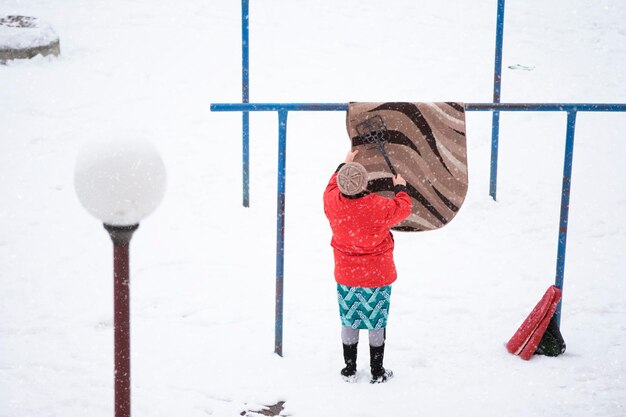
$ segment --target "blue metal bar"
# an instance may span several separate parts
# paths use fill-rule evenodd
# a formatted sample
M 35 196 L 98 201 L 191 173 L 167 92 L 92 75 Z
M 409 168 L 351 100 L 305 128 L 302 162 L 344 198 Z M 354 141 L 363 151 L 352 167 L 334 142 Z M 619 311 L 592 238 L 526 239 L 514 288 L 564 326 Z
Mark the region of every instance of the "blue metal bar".
M 626 103 L 465 103 L 465 111 L 488 111 L 497 109 L 501 111 L 564 111 L 568 112 L 573 111 L 578 112 L 582 111 L 601 112 L 622 112 L 626 111 Z
M 210 111 L 348 111 L 348 103 L 214 103 L 210 105 Z
M 489 194 L 495 202 L 496 199 L 497 183 L 498 156 L 499 144 L 499 130 L 500 110 L 494 110 L 492 116 L 492 137 L 491 146 L 490 169 L 490 179 Z
M 577 113 L 574 111 L 567 112 L 567 128 L 563 176 L 559 234 L 555 286 L 563 291 L 567 234 L 569 205 L 570 198 L 571 180 L 573 160 L 575 130 L 576 118 Z M 560 326 L 562 298 L 558 304 L 557 309 L 554 316 L 558 326 Z
M 583 111 L 598 112 L 626 112 L 626 103 L 517 103 L 465 103 L 465 111 L 489 111 L 493 110 L 508 111 L 564 111 L 568 112 L 573 111 L 579 112 Z M 349 103 L 214 103 L 210 105 L 210 110 L 219 112 L 248 111 L 348 111 Z
M 249 112 L 245 111 L 242 114 L 242 168 L 243 176 L 242 174 L 243 182 L 242 186 L 243 188 L 243 207 L 249 207 L 249 185 L 250 181 L 249 164 Z
M 242 103 L 249 103 L 249 0 L 242 0 L 241 6 L 242 12 Z M 249 207 L 249 117 L 249 113 L 245 111 L 242 114 L 242 155 L 243 177 L 243 207 Z
M 494 80 L 493 103 L 500 103 L 501 93 L 501 81 L 502 59 L 504 20 L 505 0 L 498 0 L 497 17 L 495 57 L 494 66 Z M 499 121 L 500 119 L 499 110 L 494 110 L 492 117 L 492 140 L 490 170 L 490 194 L 494 200 L 496 200 L 497 178 L 498 155 L 499 133 Z
M 242 8 L 242 75 L 242 102 L 247 103 L 249 102 L 249 0 L 242 0 L 241 6 Z
M 283 309 L 284 268 L 284 243 L 285 221 L 285 200 L 286 178 L 286 136 L 287 118 L 288 112 L 282 110 L 278 112 L 279 120 L 279 137 L 278 160 L 277 201 L 277 237 L 276 260 L 276 290 L 275 323 L 275 353 L 282 357 Z

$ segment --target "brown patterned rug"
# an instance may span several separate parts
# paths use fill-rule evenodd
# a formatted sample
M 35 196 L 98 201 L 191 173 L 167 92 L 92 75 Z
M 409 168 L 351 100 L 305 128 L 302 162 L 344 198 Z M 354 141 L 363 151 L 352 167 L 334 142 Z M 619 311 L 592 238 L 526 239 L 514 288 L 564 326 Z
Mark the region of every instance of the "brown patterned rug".
M 385 196 L 393 196 L 392 172 L 397 171 L 407 180 L 408 194 L 412 197 L 413 211 L 409 217 L 392 229 L 403 231 L 424 231 L 438 229 L 450 222 L 458 212 L 466 196 L 468 185 L 467 154 L 465 128 L 465 113 L 463 103 L 451 102 L 431 103 L 388 102 L 384 103 L 350 103 L 347 115 L 347 128 L 353 149 L 359 149 L 355 161 L 364 165 L 369 174 L 369 190 Z

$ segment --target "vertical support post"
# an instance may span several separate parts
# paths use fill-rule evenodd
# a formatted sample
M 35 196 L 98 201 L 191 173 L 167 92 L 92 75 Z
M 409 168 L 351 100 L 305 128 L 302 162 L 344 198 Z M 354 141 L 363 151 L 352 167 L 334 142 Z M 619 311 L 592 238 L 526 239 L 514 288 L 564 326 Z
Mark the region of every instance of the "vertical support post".
M 501 91 L 502 50 L 503 46 L 503 36 L 504 20 L 505 0 L 498 0 L 497 17 L 496 44 L 494 71 L 494 80 L 493 103 L 500 103 Z M 492 118 L 492 140 L 490 170 L 490 195 L 496 201 L 497 175 L 498 155 L 499 133 L 499 110 L 494 110 Z
M 565 152 L 563 176 L 559 234 L 556 273 L 555 286 L 563 291 L 567 234 L 569 206 L 571 183 L 572 168 L 573 162 L 574 140 L 576 119 L 577 111 L 567 111 L 567 128 Z M 559 302 L 554 316 L 558 326 L 560 326 L 562 298 Z
M 115 387 L 114 385 L 115 397 L 115 417 L 130 417 L 130 334 L 129 311 L 129 284 L 128 280 L 129 258 L 129 245 L 114 245 L 114 348 L 115 354 L 114 369 Z
M 278 112 L 279 122 L 278 174 L 277 193 L 277 236 L 276 259 L 276 285 L 275 318 L 275 353 L 282 357 L 283 355 L 283 345 L 282 341 L 283 329 L 283 300 L 284 278 L 284 245 L 285 223 L 285 200 L 286 178 L 286 143 L 287 111 L 283 110 Z
M 249 103 L 249 0 L 242 0 L 241 6 L 242 8 L 242 103 Z M 242 164 L 243 186 L 243 207 L 249 207 L 249 117 L 249 112 L 243 110 L 242 115 Z
M 114 384 L 115 406 L 115 417 L 130 417 L 131 411 L 130 360 L 130 312 L 129 273 L 129 245 L 132 235 L 139 225 L 123 226 L 116 226 L 104 224 L 105 229 L 109 232 L 114 246 Z

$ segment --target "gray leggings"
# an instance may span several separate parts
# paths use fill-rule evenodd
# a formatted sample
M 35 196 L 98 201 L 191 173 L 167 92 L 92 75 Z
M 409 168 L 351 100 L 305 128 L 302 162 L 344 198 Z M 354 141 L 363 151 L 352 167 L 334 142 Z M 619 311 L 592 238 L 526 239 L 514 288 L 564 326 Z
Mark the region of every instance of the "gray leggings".
M 346 345 L 353 345 L 359 342 L 359 329 L 354 329 L 348 326 L 342 326 L 341 333 L 342 343 Z M 383 345 L 385 341 L 385 327 L 380 329 L 374 329 L 368 331 L 369 335 L 369 342 L 370 346 L 375 347 L 379 347 Z

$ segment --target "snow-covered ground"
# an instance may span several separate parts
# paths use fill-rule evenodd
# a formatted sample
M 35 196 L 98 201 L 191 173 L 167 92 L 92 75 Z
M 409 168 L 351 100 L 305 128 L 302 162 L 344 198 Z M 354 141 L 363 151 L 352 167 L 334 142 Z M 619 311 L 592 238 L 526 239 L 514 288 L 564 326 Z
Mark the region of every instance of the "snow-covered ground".
M 151 140 L 160 150 L 168 170 L 168 188 L 162 205 L 136 232 L 131 245 L 132 413 L 139 416 L 232 416 L 285 400 L 284 415 L 361 417 L 378 416 L 622 416 L 626 414 L 626 169 L 626 114 L 578 113 L 562 321 L 568 352 L 557 358 L 536 357 L 527 362 L 507 353 L 503 346 L 554 279 L 566 118 L 564 113 L 502 113 L 498 202 L 488 196 L 490 113 L 467 114 L 470 187 L 464 206 L 452 223 L 441 230 L 414 234 L 395 233 L 399 278 L 394 287 L 385 363 L 397 376 L 386 385 L 368 385 L 368 354 L 365 333 L 359 351 L 360 383 L 347 385 L 337 375 L 342 363 L 329 228 L 322 212 L 321 194 L 330 174 L 343 159 L 349 145 L 343 112 L 290 113 L 288 129 L 284 358 L 273 355 L 274 323 L 277 120 L 275 113 L 251 114 L 251 208 L 241 207 L 241 115 L 209 112 L 209 103 L 240 101 L 240 1 L 3 0 L 0 13 L 36 16 L 50 23 L 61 39 L 61 55 L 0 66 L 0 415 L 26 417 L 112 416 L 113 408 L 112 251 L 107 231 L 82 208 L 74 192 L 73 169 L 82 145 L 104 138 Z M 442 101 L 491 102 L 496 1 L 252 0 L 250 8 L 251 58 L 251 102 Z M 626 102 L 626 4 L 619 0 L 507 1 L 502 102 Z

